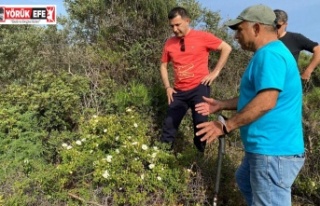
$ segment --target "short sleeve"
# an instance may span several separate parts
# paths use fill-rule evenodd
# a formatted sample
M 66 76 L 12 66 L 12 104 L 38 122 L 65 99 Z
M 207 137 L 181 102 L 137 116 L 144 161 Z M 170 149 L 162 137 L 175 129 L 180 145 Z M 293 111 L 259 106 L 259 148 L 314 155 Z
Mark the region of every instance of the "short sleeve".
M 286 72 L 286 61 L 278 54 L 273 52 L 267 51 L 265 52 L 261 52 L 257 55 L 262 55 L 258 58 L 258 62 L 255 62 L 256 66 L 254 71 L 254 82 L 256 90 L 256 93 L 266 89 L 276 89 L 280 91 L 282 91 L 284 87 L 285 78 Z
M 301 50 L 305 50 L 310 52 L 313 53 L 313 51 L 314 47 L 318 46 L 318 43 L 313 41 L 301 34 L 297 33 L 295 37 L 295 41 L 300 43 L 300 48 Z
M 207 48 L 210 50 L 217 50 L 220 45 L 222 42 L 222 40 L 211 33 L 205 32 L 204 31 L 204 35 L 203 39 L 205 40 Z

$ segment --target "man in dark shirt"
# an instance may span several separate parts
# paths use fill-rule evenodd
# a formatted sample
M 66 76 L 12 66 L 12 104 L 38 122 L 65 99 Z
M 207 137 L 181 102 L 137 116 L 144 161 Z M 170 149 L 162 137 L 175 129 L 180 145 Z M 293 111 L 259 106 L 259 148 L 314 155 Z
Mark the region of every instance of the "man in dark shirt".
M 311 74 L 320 63 L 320 45 L 316 42 L 312 41 L 303 35 L 299 33 L 289 32 L 285 31 L 288 25 L 288 16 L 286 12 L 282 10 L 278 9 L 274 10 L 277 18 L 278 30 L 278 37 L 287 47 L 291 52 L 295 58 L 298 63 L 298 61 L 300 52 L 304 50 L 311 52 L 313 55 L 309 64 L 305 69 L 301 75 L 301 79 L 309 81 L 310 80 Z

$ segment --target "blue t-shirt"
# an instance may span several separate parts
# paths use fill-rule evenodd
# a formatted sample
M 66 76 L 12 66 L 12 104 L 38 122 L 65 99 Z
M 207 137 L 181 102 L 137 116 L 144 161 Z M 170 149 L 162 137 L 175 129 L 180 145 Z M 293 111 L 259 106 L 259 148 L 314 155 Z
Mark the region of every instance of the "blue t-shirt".
M 238 102 L 238 111 L 240 111 L 261 91 L 267 89 L 274 89 L 279 90 L 279 94 L 276 105 L 273 109 L 269 111 L 259 118 L 251 123 L 241 127 L 240 130 L 241 136 L 246 152 L 269 155 L 292 155 L 304 153 L 304 147 L 302 125 L 302 88 L 300 76 L 296 61 L 288 49 L 281 41 L 277 40 L 267 44 L 257 50 L 248 65 L 241 80 L 239 101 Z

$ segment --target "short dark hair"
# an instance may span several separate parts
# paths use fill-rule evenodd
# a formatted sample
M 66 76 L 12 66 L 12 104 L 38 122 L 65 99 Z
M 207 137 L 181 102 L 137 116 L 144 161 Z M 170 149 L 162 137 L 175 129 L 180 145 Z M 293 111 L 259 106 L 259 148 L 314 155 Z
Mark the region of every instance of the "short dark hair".
M 179 15 L 183 18 L 190 18 L 190 16 L 188 12 L 185 8 L 181 7 L 176 7 L 172 9 L 171 10 L 168 14 L 168 19 L 170 20 L 174 18 Z
M 275 9 L 274 12 L 276 16 L 277 20 L 277 22 L 281 21 L 285 23 L 288 21 L 288 16 L 286 12 L 282 10 L 278 9 Z

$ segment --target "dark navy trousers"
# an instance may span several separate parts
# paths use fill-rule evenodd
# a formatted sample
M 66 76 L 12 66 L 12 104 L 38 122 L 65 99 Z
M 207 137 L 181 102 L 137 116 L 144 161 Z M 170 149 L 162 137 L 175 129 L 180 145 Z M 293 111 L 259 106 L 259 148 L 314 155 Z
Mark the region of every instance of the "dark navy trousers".
M 175 90 L 178 92 L 173 94 L 173 101 L 169 106 L 167 111 L 167 115 L 164 121 L 162 132 L 161 141 L 173 144 L 180 124 L 188 109 L 190 108 L 192 112 L 193 123 L 194 131 L 194 143 L 197 148 L 200 152 L 204 152 L 205 147 L 206 143 L 200 141 L 202 136 L 196 136 L 196 133 L 198 130 L 195 125 L 208 121 L 208 116 L 204 116 L 199 114 L 195 111 L 195 105 L 199 103 L 204 101 L 202 96 L 209 97 L 210 91 L 210 86 L 205 85 L 201 84 L 193 89 L 187 91 L 183 91 Z

